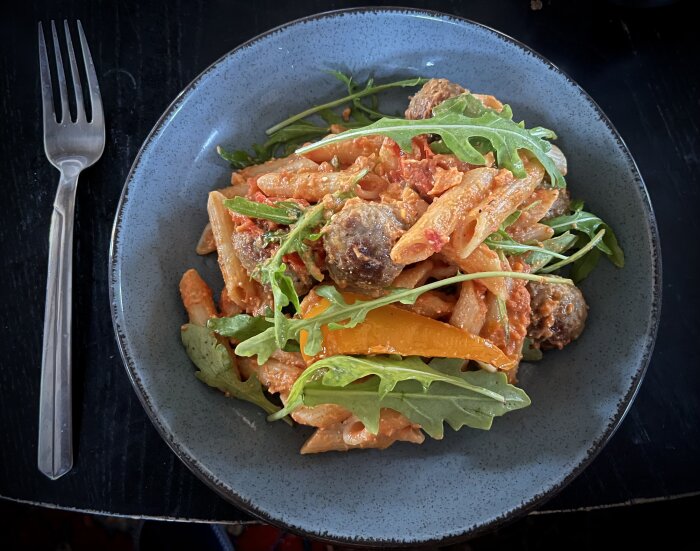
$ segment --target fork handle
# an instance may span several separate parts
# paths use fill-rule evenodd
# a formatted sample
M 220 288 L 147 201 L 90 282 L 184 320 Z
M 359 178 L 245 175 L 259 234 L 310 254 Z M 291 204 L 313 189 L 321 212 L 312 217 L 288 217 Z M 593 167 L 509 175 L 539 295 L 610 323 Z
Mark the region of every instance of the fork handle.
M 73 466 L 72 428 L 71 341 L 72 261 L 74 209 L 77 184 L 80 168 L 71 164 L 65 164 L 60 168 L 61 175 L 53 209 L 49 238 L 48 276 L 47 281 L 43 340 L 38 442 L 38 469 L 50 479 L 55 480 L 69 471 Z

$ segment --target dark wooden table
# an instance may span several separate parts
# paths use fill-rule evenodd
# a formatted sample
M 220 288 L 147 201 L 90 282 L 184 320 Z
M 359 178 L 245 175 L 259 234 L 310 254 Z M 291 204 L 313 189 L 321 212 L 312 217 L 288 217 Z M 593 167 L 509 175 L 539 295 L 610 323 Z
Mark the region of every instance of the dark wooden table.
M 113 215 L 129 167 L 152 125 L 178 92 L 213 61 L 242 42 L 274 26 L 316 12 L 369 3 L 301 0 L 284 4 L 272 1 L 142 1 L 100 2 L 81 0 L 74 2 L 16 2 L 0 16 L 0 116 L 0 190 L 1 326 L 0 367 L 0 497 L 41 504 L 116 514 L 233 522 L 251 518 L 220 498 L 196 479 L 160 439 L 141 407 L 123 369 L 112 330 L 107 289 L 107 259 Z M 617 127 L 639 164 L 655 206 L 662 239 L 664 270 L 663 316 L 654 356 L 639 395 L 616 435 L 586 471 L 544 507 L 548 509 L 575 509 L 700 492 L 700 375 L 698 317 L 700 305 L 697 277 L 700 191 L 700 70 L 693 2 L 680 2 L 665 8 L 645 10 L 622 8 L 604 1 L 544 0 L 542 10 L 532 11 L 529 0 L 444 1 L 431 2 L 429 7 L 487 24 L 531 46 L 566 71 L 592 95 Z M 36 441 L 48 227 L 58 174 L 44 158 L 40 120 L 40 94 L 36 44 L 36 22 L 81 18 L 91 46 L 103 94 L 108 140 L 103 159 L 82 175 L 77 197 L 74 268 L 74 365 L 76 460 L 73 471 L 53 483 L 36 470 Z M 424 7 L 422 2 L 404 2 L 409 6 Z

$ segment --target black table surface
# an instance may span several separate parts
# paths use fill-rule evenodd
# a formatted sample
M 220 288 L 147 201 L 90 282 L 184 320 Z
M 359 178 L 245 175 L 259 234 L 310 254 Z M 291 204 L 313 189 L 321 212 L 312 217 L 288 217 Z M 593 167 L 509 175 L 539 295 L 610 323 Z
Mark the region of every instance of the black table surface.
M 250 520 L 249 516 L 220 498 L 188 471 L 154 430 L 128 380 L 113 335 L 107 288 L 108 250 L 113 217 L 127 172 L 143 140 L 162 112 L 183 87 L 218 57 L 256 34 L 293 19 L 318 12 L 369 3 L 302 0 L 294 2 L 218 0 L 213 2 L 176 0 L 104 2 L 81 0 L 74 2 L 17 2 L 5 5 L 0 21 L 2 95 L 0 99 L 0 190 L 1 326 L 0 370 L 0 497 L 56 506 L 116 514 L 222 521 Z M 444 0 L 429 3 L 429 8 L 469 18 L 497 29 L 531 46 L 572 76 L 603 108 L 628 144 L 646 180 L 660 227 L 664 263 L 663 312 L 656 348 L 644 382 L 634 404 L 612 440 L 581 475 L 545 505 L 544 509 L 575 509 L 700 492 L 700 363 L 697 351 L 700 302 L 695 270 L 700 250 L 693 237 L 700 229 L 695 209 L 700 202 L 700 73 L 693 1 L 652 9 L 625 8 L 603 1 L 544 0 L 541 10 L 532 10 L 529 0 L 477 0 L 466 2 Z M 45 158 L 42 145 L 40 94 L 36 41 L 37 20 L 82 19 L 98 72 L 108 125 L 106 150 L 99 163 L 82 174 L 77 196 L 74 260 L 74 336 L 75 466 L 60 480 L 51 482 L 36 470 L 37 426 L 48 229 L 58 175 Z M 424 2 L 405 2 L 405 6 L 426 7 Z

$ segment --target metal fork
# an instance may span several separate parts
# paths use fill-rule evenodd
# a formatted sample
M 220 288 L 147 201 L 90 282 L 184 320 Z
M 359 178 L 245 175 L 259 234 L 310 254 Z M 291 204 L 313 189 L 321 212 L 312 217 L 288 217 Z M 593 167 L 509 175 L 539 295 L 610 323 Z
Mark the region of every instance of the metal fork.
M 57 82 L 60 99 L 60 120 L 56 114 L 53 102 L 53 91 L 47 51 L 42 24 L 38 24 L 40 65 L 43 113 L 44 145 L 47 159 L 61 172 L 50 225 L 48 270 L 43 341 L 38 443 L 38 469 L 51 479 L 57 479 L 69 471 L 73 466 L 72 431 L 71 346 L 72 257 L 74 208 L 78 177 L 81 171 L 96 162 L 102 155 L 105 142 L 105 129 L 102 105 L 95 69 L 80 20 L 77 24 L 87 80 L 91 107 L 91 121 L 87 120 L 79 73 L 68 24 L 63 21 L 76 107 L 76 117 L 73 122 L 70 114 L 67 85 L 56 27 L 52 20 L 51 25 L 55 55 Z

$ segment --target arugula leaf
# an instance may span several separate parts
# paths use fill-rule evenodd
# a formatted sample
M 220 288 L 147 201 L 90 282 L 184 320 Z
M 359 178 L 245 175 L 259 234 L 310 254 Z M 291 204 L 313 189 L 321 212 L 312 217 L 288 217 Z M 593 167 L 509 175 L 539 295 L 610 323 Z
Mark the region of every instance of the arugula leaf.
M 424 363 L 419 357 L 357 356 L 336 355 L 316 362 L 307 368 L 295 382 L 290 391 L 285 407 L 277 413 L 269 417 L 269 420 L 277 420 L 292 412 L 302 405 L 305 385 L 319 380 L 324 386 L 344 387 L 365 377 L 373 375 L 379 377 L 378 398 L 382 398 L 392 391 L 400 381 L 415 380 L 427 391 L 432 383 L 439 381 L 462 388 L 503 403 L 504 398 L 498 393 L 472 384 L 456 375 L 448 375 Z
M 208 385 L 216 388 L 234 397 L 257 405 L 270 414 L 277 412 L 280 408 L 269 401 L 265 396 L 260 383 L 255 374 L 251 375 L 246 381 L 241 381 L 232 365 L 228 350 L 221 344 L 210 330 L 201 326 L 186 323 L 181 330 L 181 338 L 188 355 L 197 368 L 196 377 Z
M 570 276 L 575 283 L 578 283 L 588 276 L 598 264 L 600 257 L 600 250 L 596 248 L 593 249 L 586 255 L 581 258 L 576 259 L 573 264 L 571 269 Z
M 289 225 L 297 221 L 304 210 L 295 203 L 291 202 L 281 202 L 274 206 L 250 200 L 239 196 L 223 201 L 224 206 L 237 213 L 254 218 L 270 220 L 277 223 Z
M 520 148 L 532 153 L 541 162 L 555 186 L 566 187 L 565 179 L 547 153 L 552 146 L 544 138 L 555 138 L 554 133 L 541 128 L 527 130 L 507 117 L 511 110 L 506 110 L 505 114 L 486 109 L 476 117 L 464 114 L 471 109 L 476 109 L 477 99 L 469 94 L 464 94 L 444 106 L 439 106 L 433 112 L 433 118 L 418 120 L 409 120 L 393 118 L 383 118 L 368 126 L 329 136 L 317 142 L 304 146 L 297 150 L 297 154 L 303 154 L 327 145 L 369 135 L 384 135 L 393 139 L 405 151 L 411 150 L 412 138 L 424 134 L 438 134 L 444 143 L 460 160 L 477 165 L 485 165 L 485 158 L 469 141 L 476 138 L 488 140 L 496 152 L 498 164 L 512 171 L 515 176 L 521 178 L 527 174 L 518 152 Z
M 413 304 L 421 294 L 434 289 L 474 279 L 493 277 L 506 277 L 546 283 L 574 284 L 571 280 L 555 276 L 543 276 L 525 273 L 504 271 L 463 274 L 440 280 L 412 289 L 392 289 L 384 296 L 365 301 L 359 300 L 349 305 L 335 287 L 323 286 L 316 288 L 316 293 L 330 301 L 330 306 L 318 316 L 306 319 L 280 317 L 280 322 L 285 325 L 281 334 L 284 338 L 298 341 L 301 331 L 307 331 L 307 341 L 304 348 L 304 353 L 312 357 L 320 351 L 322 340 L 321 327 L 326 325 L 333 329 L 354 327 L 363 321 L 370 310 L 398 302 L 405 304 Z M 275 350 L 282 347 L 288 341 L 284 340 L 280 346 L 277 341 L 275 328 L 269 328 L 263 332 L 237 345 L 235 351 L 237 355 L 246 357 L 257 355 L 259 365 L 264 363 Z
M 351 102 L 356 99 L 376 94 L 389 89 L 399 87 L 414 87 L 423 84 L 429 80 L 425 78 L 414 78 L 377 85 L 373 83 L 358 91 L 341 98 L 307 109 L 267 129 L 266 134 L 271 135 L 283 128 L 288 126 L 295 122 L 310 116 L 347 103 Z M 335 71 L 331 73 L 337 78 L 341 73 Z
M 499 228 L 500 230 L 504 231 L 518 220 L 522 214 L 522 210 L 516 210 L 508 216 L 506 218 L 501 224 Z
M 217 146 L 217 152 L 219 156 L 230 163 L 233 168 L 240 169 L 265 162 L 280 154 L 285 155 L 291 154 L 298 146 L 330 133 L 329 126 L 321 126 L 305 121 L 300 121 L 273 134 L 261 145 L 253 143 L 253 154 L 244 150 L 226 151 L 222 146 Z
M 502 230 L 498 230 L 485 239 L 484 243 L 493 250 L 500 251 L 507 255 L 516 256 L 531 252 L 545 255 L 550 258 L 555 257 L 563 260 L 567 257 L 552 250 L 548 250 L 538 246 L 524 244 L 515 240 L 506 232 Z
M 539 270 L 540 273 L 550 273 L 555 271 L 582 258 L 602 241 L 607 230 L 603 228 L 598 233 L 594 235 L 592 239 L 581 248 L 565 259 L 553 264 L 547 266 Z
M 333 403 L 346 408 L 358 417 L 369 431 L 376 434 L 379 428 L 380 412 L 382 408 L 390 408 L 403 414 L 413 423 L 420 424 L 422 429 L 433 438 L 440 439 L 444 436 L 444 421 L 456 431 L 465 426 L 487 430 L 491 427 L 493 418 L 530 405 L 530 399 L 524 391 L 508 384 L 505 373 L 493 373 L 480 371 L 459 373 L 458 377 L 467 383 L 500 395 L 502 400 L 494 400 L 461 387 L 437 380 L 426 390 L 420 382 L 415 380 L 400 381 L 391 391 L 380 397 L 379 387 L 382 382 L 375 375 L 366 381 L 341 387 L 324 385 L 322 381 L 311 382 L 305 386 L 302 396 L 304 406 L 311 406 Z
M 208 319 L 207 328 L 222 336 L 235 339 L 240 342 L 248 339 L 263 332 L 274 325 L 264 317 L 256 316 L 255 317 L 247 314 L 241 314 L 230 317 L 216 318 Z
M 597 247 L 600 251 L 607 255 L 611 262 L 616 266 L 620 268 L 624 267 L 624 254 L 611 227 L 596 215 L 582 210 L 583 206 L 583 202 L 578 202 L 574 205 L 572 202 L 572 207 L 576 209 L 572 214 L 560 216 L 542 222 L 554 230 L 555 235 L 561 234 L 567 231 L 573 231 L 586 235 L 589 239 L 593 239 L 596 234 L 605 229 L 604 238 L 598 242 Z
M 417 86 L 428 80 L 420 78 L 404 80 L 375 86 L 371 78 L 362 89 L 352 78 L 338 71 L 329 71 L 333 76 L 345 83 L 348 89 L 348 96 L 308 109 L 269 128 L 265 133 L 270 137 L 261 145 L 253 144 L 253 154 L 240 150 L 228 152 L 221 147 L 217 148 L 218 153 L 234 167 L 239 169 L 264 162 L 281 153 L 286 156 L 290 154 L 298 147 L 307 142 L 315 140 L 330 133 L 332 124 L 341 124 L 347 128 L 358 128 L 367 125 L 385 115 L 376 111 L 376 94 L 391 88 Z M 354 121 L 345 121 L 330 109 L 348 103 L 354 106 L 352 116 Z M 318 125 L 303 119 L 317 114 L 325 121 L 327 125 Z M 365 106 L 360 99 L 369 96 L 372 101 L 372 108 Z
M 318 239 L 315 229 L 325 221 L 325 204 L 319 203 L 301 212 L 297 221 L 290 226 L 289 232 L 278 236 L 279 246 L 273 256 L 258 266 L 255 273 L 263 285 L 269 285 L 273 296 L 273 313 L 275 342 L 278 348 L 283 349 L 291 337 L 288 332 L 288 322 L 283 312 L 284 307 L 293 304 L 296 312 L 300 311 L 299 298 L 294 287 L 294 282 L 286 272 L 286 266 L 283 261 L 284 255 L 297 252 L 312 276 L 318 280 L 322 279 L 322 274 L 312 260 L 310 248 L 304 241 Z M 351 189 L 367 174 L 368 169 L 364 169 L 355 174 Z M 335 193 L 334 198 L 342 200 L 348 198 L 355 191 Z M 269 357 L 268 349 L 262 354 L 262 358 Z
M 227 151 L 222 146 L 218 145 L 216 148 L 217 153 L 221 158 L 230 163 L 233 168 L 240 169 L 253 165 L 262 163 L 268 160 L 272 157 L 272 152 L 262 146 L 255 144 L 253 146 L 254 152 L 252 155 L 244 150 Z
M 542 268 L 551 261 L 554 255 L 550 253 L 563 253 L 572 247 L 577 241 L 577 236 L 567 231 L 557 236 L 541 242 L 542 247 L 538 250 L 529 254 L 525 257 L 525 261 L 529 264 L 533 273 L 537 273 Z
M 292 302 L 297 313 L 300 309 L 299 298 L 294 288 L 293 280 L 286 273 L 286 266 L 283 261 L 283 257 L 287 254 L 304 250 L 307 246 L 303 242 L 323 220 L 324 212 L 324 204 L 319 204 L 304 211 L 296 222 L 290 226 L 290 231 L 280 238 L 280 245 L 274 255 L 259 266 L 258 271 L 261 283 L 269 285 L 272 292 L 274 304 L 273 312 L 275 341 L 278 348 L 282 349 L 289 339 L 286 320 L 282 310 Z
M 369 96 L 375 100 L 372 107 L 365 106 L 362 102 L 362 98 L 356 96 L 352 101 L 353 109 L 351 116 L 357 121 L 364 125 L 369 124 L 374 120 L 377 120 L 387 115 L 385 115 L 376 111 L 376 93 Z M 346 85 L 349 95 L 354 95 L 363 89 L 361 85 L 355 81 L 351 75 L 346 75 L 339 71 L 332 70 L 328 72 Z M 374 79 L 370 78 L 365 84 L 364 89 L 366 90 L 374 88 Z

